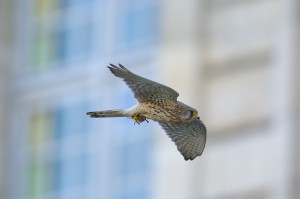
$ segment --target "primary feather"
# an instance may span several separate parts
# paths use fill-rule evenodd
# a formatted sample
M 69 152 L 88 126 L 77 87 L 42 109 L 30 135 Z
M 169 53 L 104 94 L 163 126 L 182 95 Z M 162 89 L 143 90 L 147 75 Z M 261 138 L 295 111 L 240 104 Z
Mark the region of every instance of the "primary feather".
M 177 148 L 184 157 L 185 160 L 192 160 L 201 155 L 205 147 L 207 130 L 203 122 L 199 119 L 197 110 L 181 102 L 177 101 L 177 97 L 179 96 L 178 92 L 166 86 L 137 75 L 130 71 L 122 65 L 116 66 L 112 64 L 108 67 L 113 74 L 123 80 L 133 92 L 135 97 L 139 103 L 134 107 L 124 110 L 112 110 L 88 112 L 88 115 L 93 118 L 116 117 L 130 117 L 135 120 L 135 122 L 140 123 L 147 120 L 147 118 L 158 122 L 172 140 L 177 146 Z

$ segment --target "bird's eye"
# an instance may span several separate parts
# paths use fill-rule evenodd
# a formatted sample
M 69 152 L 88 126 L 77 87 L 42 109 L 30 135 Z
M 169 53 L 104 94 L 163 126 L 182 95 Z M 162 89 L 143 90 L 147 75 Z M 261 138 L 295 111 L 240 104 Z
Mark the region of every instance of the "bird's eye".
M 187 120 L 193 117 L 194 111 L 190 110 L 187 110 L 182 113 L 182 118 L 186 120 Z
M 195 113 L 193 110 L 190 110 L 189 113 L 189 118 L 193 117 Z

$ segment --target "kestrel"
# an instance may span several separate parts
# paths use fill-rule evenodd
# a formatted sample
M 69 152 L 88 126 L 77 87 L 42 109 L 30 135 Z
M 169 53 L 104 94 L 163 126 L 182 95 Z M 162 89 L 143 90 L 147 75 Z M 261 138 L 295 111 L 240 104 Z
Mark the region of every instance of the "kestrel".
M 135 74 L 120 64 L 119 67 L 112 64 L 108 67 L 113 74 L 123 80 L 133 92 L 138 104 L 130 108 L 123 110 L 120 109 L 116 110 L 110 110 L 90 112 L 86 114 L 93 118 L 116 117 L 131 117 L 135 122 L 139 124 L 150 119 L 158 122 L 162 128 L 166 131 L 167 135 L 174 141 L 177 146 L 178 151 L 183 155 L 185 160 L 192 160 L 201 155 L 204 149 L 206 141 L 206 128 L 204 124 L 198 116 L 198 111 L 195 109 L 177 100 L 179 94 L 173 89 L 156 82 L 144 78 Z

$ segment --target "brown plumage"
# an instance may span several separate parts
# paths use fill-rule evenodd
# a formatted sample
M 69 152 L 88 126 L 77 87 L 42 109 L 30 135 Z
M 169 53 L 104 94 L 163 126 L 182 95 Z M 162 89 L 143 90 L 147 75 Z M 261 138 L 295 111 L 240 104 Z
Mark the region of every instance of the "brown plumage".
M 166 132 L 169 137 L 174 141 L 177 146 L 177 148 L 184 157 L 185 160 L 192 160 L 201 155 L 204 149 L 206 141 L 206 128 L 201 120 L 199 119 L 197 110 L 181 102 L 177 101 L 178 93 L 173 89 L 158 83 L 139 76 L 133 73 L 123 66 L 122 65 L 116 66 L 112 64 L 108 67 L 114 75 L 121 78 L 127 84 L 134 94 L 139 103 L 135 106 L 125 110 L 109 110 L 103 111 L 89 112 L 86 114 L 93 118 L 110 117 L 130 117 L 135 120 L 135 122 L 140 123 L 149 119 L 159 122 L 159 123 Z

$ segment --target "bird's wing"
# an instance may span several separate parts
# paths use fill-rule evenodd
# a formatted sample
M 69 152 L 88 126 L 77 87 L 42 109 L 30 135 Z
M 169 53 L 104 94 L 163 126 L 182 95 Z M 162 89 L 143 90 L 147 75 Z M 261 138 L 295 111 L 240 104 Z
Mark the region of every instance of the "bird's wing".
M 166 132 L 169 137 L 174 141 L 177 146 L 178 151 L 183 155 L 185 160 L 192 160 L 201 155 L 205 147 L 206 141 L 206 128 L 201 120 L 196 119 L 185 123 L 170 123 L 158 122 L 161 126 Z
M 140 102 L 154 102 L 167 100 L 176 102 L 179 95 L 176 91 L 171 88 L 168 87 L 156 82 L 147 79 L 137 75 L 133 73 L 126 68 L 120 64 L 119 63 L 119 67 L 112 64 L 111 63 L 108 67 L 113 74 L 118 77 L 119 77 L 124 80 L 129 87 L 133 92 L 136 99 Z

